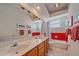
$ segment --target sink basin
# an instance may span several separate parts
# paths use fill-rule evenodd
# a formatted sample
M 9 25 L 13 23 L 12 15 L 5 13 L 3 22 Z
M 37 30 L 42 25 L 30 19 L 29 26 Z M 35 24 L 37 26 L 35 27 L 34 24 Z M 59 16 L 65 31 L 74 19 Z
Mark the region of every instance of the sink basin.
M 37 39 L 33 40 L 28 40 L 17 43 L 18 45 L 14 47 L 13 45 L 12 47 L 13 44 L 6 47 L 0 49 L 0 56 L 4 55 L 3 56 L 9 55 L 7 56 L 14 56 L 18 55 L 16 56 L 24 54 L 26 52 L 27 52 L 39 44 L 41 42 L 40 38 L 39 40 Z
M 0 54 L 4 56 L 7 55 L 14 55 L 18 54 L 24 50 L 26 48 L 28 48 L 28 45 L 19 45 L 21 46 L 12 47 L 8 47 L 4 49 L 0 49 Z

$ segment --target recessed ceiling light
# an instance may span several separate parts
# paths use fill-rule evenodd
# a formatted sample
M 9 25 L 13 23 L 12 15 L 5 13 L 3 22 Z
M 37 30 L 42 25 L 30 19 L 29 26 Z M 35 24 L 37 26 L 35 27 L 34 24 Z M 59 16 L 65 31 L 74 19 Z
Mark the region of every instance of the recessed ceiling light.
M 38 11 L 40 8 L 38 5 L 37 7 Z
M 54 6 L 58 7 L 59 5 L 59 3 L 55 3 L 57 4 Z

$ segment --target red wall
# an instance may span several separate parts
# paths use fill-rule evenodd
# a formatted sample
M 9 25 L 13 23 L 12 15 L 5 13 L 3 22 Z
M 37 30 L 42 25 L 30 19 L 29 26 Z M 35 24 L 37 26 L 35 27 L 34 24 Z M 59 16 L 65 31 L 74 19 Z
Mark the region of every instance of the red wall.
M 67 37 L 66 33 L 51 33 L 51 39 L 55 40 L 59 40 L 68 42 L 68 35 Z

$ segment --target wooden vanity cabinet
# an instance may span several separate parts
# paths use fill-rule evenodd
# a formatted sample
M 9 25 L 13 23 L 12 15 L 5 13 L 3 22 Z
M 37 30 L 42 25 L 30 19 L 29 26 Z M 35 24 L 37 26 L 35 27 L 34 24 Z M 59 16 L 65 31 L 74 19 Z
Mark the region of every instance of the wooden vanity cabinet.
M 22 56 L 47 56 L 48 50 L 48 39 L 46 39 L 46 40 L 42 42 L 37 46 L 31 50 L 27 53 Z
M 42 43 L 38 45 L 38 56 L 44 56 L 44 42 L 42 42 Z
M 49 48 L 48 43 L 48 39 L 45 40 L 45 41 L 41 43 L 38 47 L 38 56 L 47 56 L 48 50 L 48 46 Z
M 48 43 L 48 39 L 44 41 L 46 42 L 43 44 L 45 44 L 44 49 L 45 53 L 44 53 L 46 57 L 48 53 L 48 47 L 49 47 Z
M 33 49 L 26 54 L 28 56 L 37 56 L 37 47 Z

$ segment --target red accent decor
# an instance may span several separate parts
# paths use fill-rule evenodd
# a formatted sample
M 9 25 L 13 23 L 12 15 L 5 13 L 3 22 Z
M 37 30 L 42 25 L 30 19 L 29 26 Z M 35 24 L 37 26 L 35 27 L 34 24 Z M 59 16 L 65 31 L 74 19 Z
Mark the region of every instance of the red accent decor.
M 75 40 L 79 40 L 79 25 L 78 25 L 74 27 L 73 27 L 71 31 L 72 31 L 71 34 L 71 36 L 72 40 L 77 41 Z
M 66 30 L 66 34 L 67 36 L 71 34 L 71 29 L 67 28 Z
M 32 36 L 36 36 L 40 35 L 40 32 L 32 32 Z
M 67 37 L 66 33 L 51 33 L 51 38 L 54 40 L 59 40 L 68 42 L 68 35 Z

